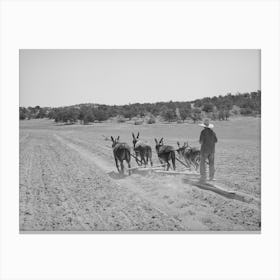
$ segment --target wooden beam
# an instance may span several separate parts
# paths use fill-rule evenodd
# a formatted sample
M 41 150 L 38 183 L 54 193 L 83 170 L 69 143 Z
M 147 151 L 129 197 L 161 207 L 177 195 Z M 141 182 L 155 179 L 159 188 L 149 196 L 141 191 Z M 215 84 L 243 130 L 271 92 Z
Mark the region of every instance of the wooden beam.
M 156 166 L 152 166 L 154 167 L 146 166 L 148 167 L 140 166 L 129 168 L 126 169 L 128 170 L 142 170 L 140 171 L 149 170 L 154 170 L 164 167 L 164 165 L 160 165 Z
M 150 168 L 154 168 L 163 167 L 167 166 L 165 164 L 162 164 L 158 165 L 154 165 L 149 167 Z M 140 168 L 144 168 L 144 169 L 148 167 L 141 166 L 140 167 Z
M 197 173 L 191 172 L 177 171 L 169 170 L 171 171 L 163 170 L 154 171 L 157 173 L 170 174 L 186 175 L 195 175 L 199 176 L 199 174 Z
M 142 168 L 136 170 L 138 171 L 158 171 L 162 170 L 162 167 L 146 167 L 148 168 Z
M 143 168 L 142 166 L 139 166 L 135 167 L 127 168 L 127 170 L 135 170 Z

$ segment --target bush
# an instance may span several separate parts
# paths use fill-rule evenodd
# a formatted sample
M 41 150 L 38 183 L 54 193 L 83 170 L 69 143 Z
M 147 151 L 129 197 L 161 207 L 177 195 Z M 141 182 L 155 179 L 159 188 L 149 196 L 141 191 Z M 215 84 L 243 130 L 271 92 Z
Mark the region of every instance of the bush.
M 86 113 L 82 119 L 83 120 L 83 124 L 85 125 L 91 122 L 94 122 L 94 118 L 93 114 L 89 112 L 90 113 Z
M 180 111 L 180 114 L 181 118 L 183 121 L 190 117 L 191 117 L 191 109 L 187 107 L 186 108 L 182 108 Z
M 142 119 L 134 121 L 134 125 L 141 125 L 145 122 L 143 121 L 145 120 Z
M 150 116 L 147 120 L 147 124 L 152 124 L 156 123 L 156 118 L 154 116 Z
M 204 103 L 202 110 L 206 112 L 206 113 L 213 112 L 214 107 L 212 103 L 206 103 L 205 105 Z
M 104 121 L 108 119 L 108 115 L 105 111 L 98 109 L 96 111 L 95 109 L 93 113 L 95 118 L 97 121 Z
M 241 115 L 252 115 L 253 114 L 253 110 L 251 108 L 247 107 L 248 108 L 241 108 L 241 109 L 240 111 Z
M 22 112 L 20 112 L 20 120 L 22 120 L 26 119 L 26 115 Z
M 126 120 L 123 115 L 118 115 L 117 118 L 117 122 L 120 123 L 124 123 Z
M 220 120 L 224 120 L 225 118 L 225 114 L 223 110 L 220 110 L 218 114 L 218 119 Z
M 225 110 L 225 118 L 227 121 L 230 116 L 230 114 L 229 110 Z
M 235 115 L 239 115 L 240 113 L 240 108 L 238 106 L 234 105 L 231 111 L 232 114 Z
M 224 111 L 224 118 L 228 118 L 226 112 L 230 110 L 231 115 L 244 115 L 261 114 L 261 91 L 234 95 L 230 94 L 223 96 L 207 97 L 189 102 L 167 102 L 145 103 L 141 104 L 137 103 L 125 105 L 101 105 L 87 103 L 73 106 L 68 106 L 56 108 L 35 106 L 36 107 L 20 107 L 19 118 L 22 119 L 49 118 L 61 122 L 75 122 L 77 119 L 77 112 L 78 114 L 78 118 L 81 122 L 102 121 L 119 116 L 123 116 L 117 121 L 123 122 L 139 115 L 138 119 L 145 117 L 145 121 L 148 123 L 154 123 L 155 119 L 148 120 L 147 116 L 151 114 L 157 117 L 162 117 L 163 120 L 171 122 L 180 119 L 184 120 L 190 118 L 191 118 L 195 121 L 202 117 L 219 118 L 219 114 L 217 111 Z M 212 113 L 216 113 L 215 117 Z
M 63 107 L 65 108 L 60 108 L 56 110 L 55 115 L 55 122 L 73 123 L 77 121 L 79 116 L 79 110 L 74 108 L 68 107 Z
M 191 118 L 195 124 L 198 120 L 201 120 L 201 115 L 197 113 L 195 113 L 191 115 Z
M 218 113 L 217 112 L 213 112 L 211 115 L 211 120 L 215 121 L 216 120 L 218 119 Z
M 175 111 L 176 110 L 168 109 L 166 110 L 164 110 L 161 114 L 161 115 L 165 121 L 171 122 L 172 121 L 176 120 L 177 118 Z

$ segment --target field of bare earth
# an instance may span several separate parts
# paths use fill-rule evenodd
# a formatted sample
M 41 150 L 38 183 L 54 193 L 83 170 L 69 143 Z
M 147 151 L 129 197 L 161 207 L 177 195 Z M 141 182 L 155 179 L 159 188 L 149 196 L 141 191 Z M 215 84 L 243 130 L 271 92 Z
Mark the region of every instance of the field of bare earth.
M 121 140 L 132 144 L 132 132 L 140 132 L 140 137 L 153 146 L 153 160 L 155 164 L 159 163 L 154 148 L 154 138 L 164 137 L 165 143 L 176 146 L 177 141 L 187 141 L 192 145 L 198 147 L 198 140 L 201 129 L 197 124 L 152 124 L 136 125 L 125 123 L 102 123 L 90 125 L 67 125 L 57 124 L 51 120 L 30 120 L 20 121 L 20 141 L 19 170 L 20 174 L 19 191 L 19 226 L 21 232 L 36 231 L 127 231 L 131 232 L 152 231 L 250 231 L 259 232 L 261 227 L 260 119 L 247 117 L 221 122 L 215 122 L 215 129 L 218 139 L 215 162 L 216 168 L 216 184 L 238 193 L 239 197 L 229 197 L 207 190 L 202 189 L 188 182 L 185 175 L 172 175 L 153 172 L 135 172 L 130 176 L 119 177 L 114 163 L 110 140 L 105 142 L 104 137 L 119 136 Z M 185 168 L 177 162 L 178 171 Z M 132 167 L 137 165 L 132 158 Z

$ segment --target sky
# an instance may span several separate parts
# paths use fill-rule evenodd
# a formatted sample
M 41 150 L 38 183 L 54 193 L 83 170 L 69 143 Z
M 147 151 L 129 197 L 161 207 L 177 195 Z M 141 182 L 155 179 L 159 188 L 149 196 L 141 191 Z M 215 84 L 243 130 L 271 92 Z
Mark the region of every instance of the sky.
M 55 107 L 87 103 L 93 103 L 113 105 L 123 105 L 121 104 L 167 101 L 190 101 L 200 98 L 222 95 L 256 91 L 261 89 L 260 68 L 260 50 L 139 50 L 28 50 L 22 49 L 19 53 L 19 73 L 20 105 L 25 107 L 38 105 L 42 107 L 46 106 Z

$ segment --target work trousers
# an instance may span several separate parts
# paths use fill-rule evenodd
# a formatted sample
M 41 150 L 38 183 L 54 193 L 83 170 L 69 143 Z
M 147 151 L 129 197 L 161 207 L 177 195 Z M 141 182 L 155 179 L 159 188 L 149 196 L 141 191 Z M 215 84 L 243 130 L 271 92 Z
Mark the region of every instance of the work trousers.
M 208 159 L 209 163 L 209 179 L 213 179 L 214 177 L 215 170 L 214 165 L 214 153 L 201 153 L 200 158 L 200 172 L 201 178 L 202 180 L 206 180 L 206 168 L 205 163 L 206 165 L 206 159 Z

